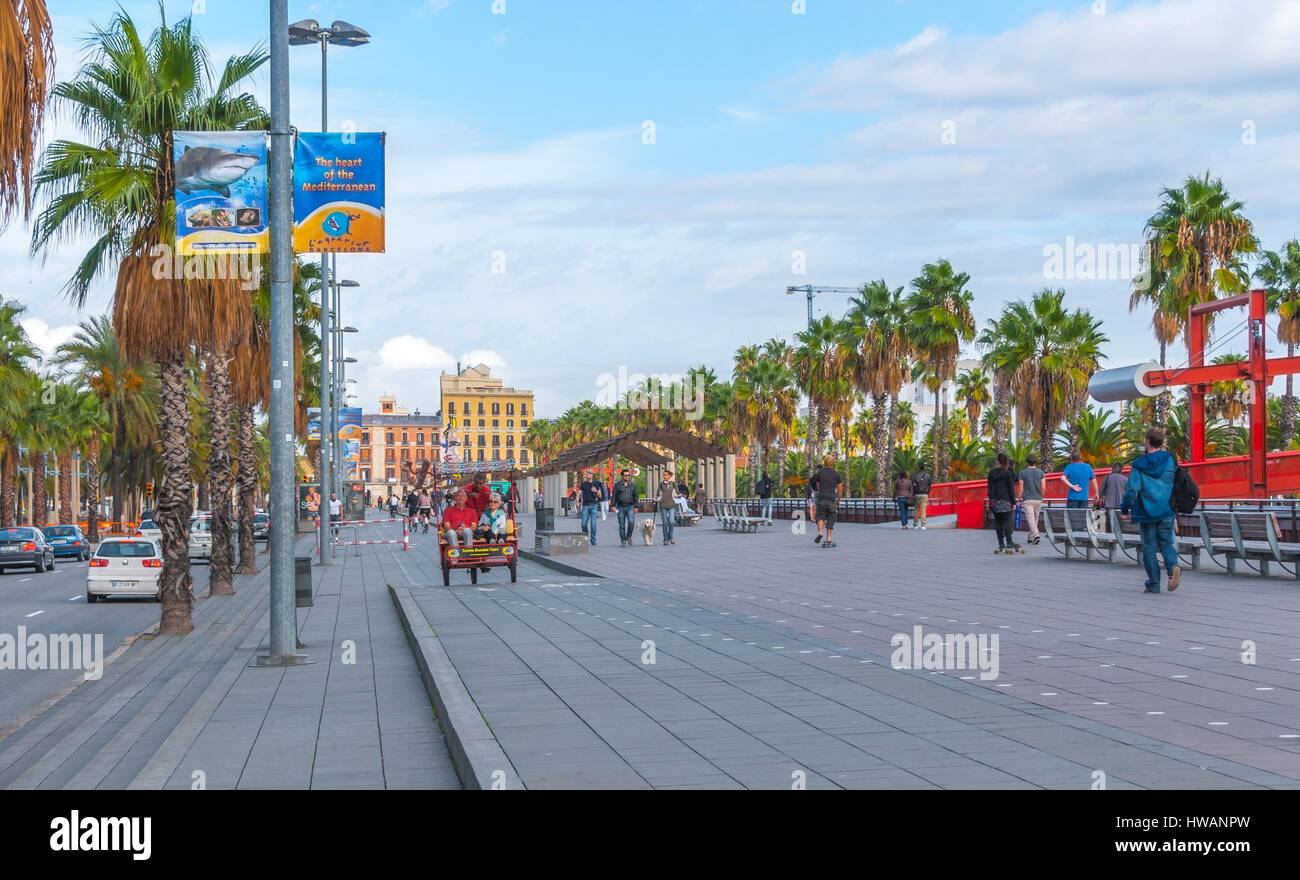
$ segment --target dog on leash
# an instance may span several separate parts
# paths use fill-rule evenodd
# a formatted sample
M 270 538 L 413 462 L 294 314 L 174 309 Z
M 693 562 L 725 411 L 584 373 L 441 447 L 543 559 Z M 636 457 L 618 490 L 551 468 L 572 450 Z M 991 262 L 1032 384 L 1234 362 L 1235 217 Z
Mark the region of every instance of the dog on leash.
M 643 540 L 646 546 L 651 546 L 653 542 L 656 525 L 655 519 L 652 517 L 641 521 L 641 528 Z

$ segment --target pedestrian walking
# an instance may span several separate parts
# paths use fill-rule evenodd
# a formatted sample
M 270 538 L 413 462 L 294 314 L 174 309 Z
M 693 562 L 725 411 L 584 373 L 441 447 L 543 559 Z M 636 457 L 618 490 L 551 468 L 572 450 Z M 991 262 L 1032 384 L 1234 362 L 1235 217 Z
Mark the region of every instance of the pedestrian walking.
M 702 516 L 707 514 L 706 507 L 708 500 L 703 482 L 697 484 L 694 500 L 695 502 L 695 511 Z
M 987 481 L 987 494 L 989 506 L 995 517 L 998 545 L 998 552 L 1012 552 L 1021 549 L 1019 544 L 1014 541 L 1012 519 L 1015 507 L 1015 478 L 1008 455 L 999 452 L 996 459 L 996 465 L 989 473 Z
M 601 484 L 594 479 L 593 471 L 585 471 L 584 479 L 579 488 L 581 507 L 580 529 L 588 534 L 591 547 L 597 545 L 597 518 L 601 497 Z
M 664 545 L 675 544 L 674 531 L 674 525 L 676 513 L 675 490 L 672 472 L 666 472 L 658 490 L 657 506 L 659 511 L 663 528 L 663 541 Z
M 331 493 L 329 504 L 329 511 L 331 520 L 335 524 L 333 527 L 333 535 L 337 540 L 338 534 L 337 523 L 341 517 L 342 509 L 341 502 L 337 497 L 337 493 Z
M 606 521 L 608 515 L 610 504 L 610 493 L 608 485 L 602 480 L 599 485 L 600 487 L 601 498 L 599 505 L 602 522 Z
M 1099 492 L 1099 502 L 1108 512 L 1118 510 L 1122 505 L 1123 499 L 1127 486 L 1127 479 L 1123 473 L 1123 466 L 1121 462 L 1114 462 L 1109 473 L 1102 480 Z
M 1026 456 L 1027 466 L 1018 473 L 1016 490 L 1027 526 L 1029 543 L 1037 545 L 1040 541 L 1038 522 L 1043 499 L 1042 489 L 1045 474 L 1037 465 L 1037 454 L 1031 453 Z
M 1178 589 L 1181 573 L 1174 537 L 1175 513 L 1170 502 L 1177 465 L 1176 459 L 1164 448 L 1165 438 L 1163 430 L 1153 427 L 1146 434 L 1146 454 L 1133 461 L 1120 509 L 1121 515 L 1139 524 L 1142 547 L 1142 559 L 1147 577 L 1145 587 L 1147 593 L 1160 593 L 1160 562 L 1163 557 L 1168 577 L 1168 589 L 1170 593 Z
M 923 530 L 927 528 L 926 519 L 928 500 L 933 481 L 933 479 L 922 463 L 911 477 L 913 494 L 912 526 Z
M 1087 509 L 1090 498 L 1097 496 L 1097 483 L 1094 471 L 1090 464 L 1082 461 L 1080 451 L 1076 449 L 1071 452 L 1071 462 L 1064 469 L 1059 479 L 1068 486 L 1067 509 Z
M 760 500 L 760 516 L 768 520 L 768 524 L 771 525 L 772 513 L 772 494 L 774 483 L 768 472 L 764 471 L 756 486 L 757 495 Z
M 837 517 L 838 503 L 842 489 L 841 477 L 834 468 L 835 458 L 829 454 L 823 457 L 823 466 L 815 476 L 817 486 L 816 493 L 816 518 L 818 526 L 818 536 L 814 539 L 814 543 L 822 543 L 823 549 L 837 546 L 833 540 L 833 530 Z M 824 527 L 825 543 L 821 542 Z
M 914 493 L 911 480 L 905 470 L 900 470 L 893 484 L 893 493 L 899 515 L 902 528 L 908 529 L 909 504 Z
M 613 494 L 613 501 L 617 514 L 620 538 L 620 547 L 631 546 L 633 533 L 636 524 L 635 511 L 639 498 L 635 483 L 631 478 L 630 470 L 623 470 L 620 474 L 620 480 L 614 485 Z

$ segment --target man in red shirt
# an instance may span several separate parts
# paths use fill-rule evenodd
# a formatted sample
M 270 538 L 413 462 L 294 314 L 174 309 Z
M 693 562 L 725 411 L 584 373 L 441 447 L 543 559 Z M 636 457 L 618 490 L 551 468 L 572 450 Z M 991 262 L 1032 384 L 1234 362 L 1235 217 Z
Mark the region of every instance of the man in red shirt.
M 462 542 L 467 545 L 473 545 L 474 534 L 480 515 L 467 505 L 467 493 L 461 488 L 454 493 L 452 506 L 445 509 L 441 523 L 441 529 L 444 537 L 451 546 L 459 546 Z
M 476 474 L 471 485 L 467 487 L 467 505 L 474 510 L 477 516 L 481 516 L 488 506 L 491 490 L 486 484 L 486 474 Z

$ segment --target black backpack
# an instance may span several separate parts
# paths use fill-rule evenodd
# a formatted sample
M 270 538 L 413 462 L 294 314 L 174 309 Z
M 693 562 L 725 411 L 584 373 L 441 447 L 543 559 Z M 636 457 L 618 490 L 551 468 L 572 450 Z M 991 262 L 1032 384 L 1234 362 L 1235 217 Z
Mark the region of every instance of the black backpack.
M 1187 469 L 1180 464 L 1176 468 L 1174 476 L 1170 500 L 1175 513 L 1186 515 L 1195 512 L 1199 499 L 1199 488 Z

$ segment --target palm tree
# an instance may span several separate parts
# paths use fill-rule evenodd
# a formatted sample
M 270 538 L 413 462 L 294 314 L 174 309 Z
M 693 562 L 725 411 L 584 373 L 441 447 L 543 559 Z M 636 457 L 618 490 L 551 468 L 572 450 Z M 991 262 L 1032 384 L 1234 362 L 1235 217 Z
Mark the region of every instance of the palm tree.
M 974 340 L 976 328 L 972 309 L 973 293 L 965 289 L 970 275 L 954 272 L 948 260 L 942 259 L 937 262 L 923 266 L 921 274 L 911 281 L 911 292 L 905 301 L 910 320 L 909 332 L 913 349 L 923 354 L 928 364 L 935 392 L 953 379 L 961 345 Z M 947 403 L 944 399 L 939 421 L 940 429 L 936 453 L 937 477 L 942 480 L 947 478 L 947 465 L 941 456 L 946 450 L 948 440 Z
M 874 423 L 873 453 L 875 461 L 875 495 L 880 496 L 887 494 L 891 465 L 889 458 L 890 398 L 896 398 L 908 376 L 908 363 L 911 356 L 908 318 L 904 304 L 902 287 L 892 288 L 882 279 L 864 285 L 858 295 L 852 298 L 846 318 L 851 344 L 855 349 L 853 380 L 858 392 L 871 395 Z
M 1098 468 L 1108 467 L 1123 456 L 1128 445 L 1125 441 L 1123 429 L 1112 411 L 1088 405 L 1080 414 L 1076 422 L 1078 427 L 1077 435 L 1065 430 L 1057 432 L 1057 448 L 1062 457 L 1068 456 L 1072 449 L 1076 449 L 1080 452 L 1082 460 Z
M 809 418 L 815 421 L 809 426 L 810 442 L 807 459 L 811 467 L 816 467 L 828 432 L 836 395 L 843 391 L 838 386 L 842 371 L 845 355 L 840 324 L 829 316 L 823 316 L 808 328 L 795 334 L 797 346 L 792 360 L 801 386 L 809 397 Z
M 32 172 L 54 67 L 54 42 L 50 18 L 43 0 L 14 0 L 0 5 L 0 106 L 4 109 L 0 122 L 0 230 L 8 218 L 21 211 L 25 218 L 30 208 Z
M 154 366 L 128 358 L 123 351 L 108 319 L 102 316 L 95 316 L 82 323 L 75 335 L 55 352 L 53 366 L 71 371 L 71 381 L 91 392 L 98 400 L 104 427 L 92 435 L 86 450 L 87 481 L 90 494 L 88 501 L 88 538 L 98 542 L 98 521 L 101 455 L 108 453 L 114 508 L 113 518 L 120 521 L 123 500 L 122 481 L 125 462 L 130 450 L 152 445 L 157 417 L 157 381 Z
M 19 403 L 24 415 L 16 433 L 26 451 L 27 465 L 32 471 L 32 489 L 29 521 L 34 527 L 41 528 L 47 524 L 48 493 L 47 480 L 47 464 L 50 451 L 58 444 L 57 436 L 61 429 L 59 415 L 56 409 L 54 395 L 47 392 L 59 386 L 49 377 L 29 372 L 26 386 L 19 391 Z
M 1063 305 L 1065 290 L 1044 289 L 1033 296 L 1030 302 L 1020 300 L 1005 306 L 1001 315 L 990 323 L 987 333 L 991 348 L 990 355 L 996 362 L 1017 365 L 1011 384 L 1018 408 L 1028 416 L 1037 430 L 1040 460 L 1045 468 L 1053 461 L 1052 437 L 1063 420 L 1075 414 L 1072 410 L 1096 369 L 1101 356 L 1101 346 L 1109 340 L 1099 331 L 1100 323 L 1085 310 L 1067 311 Z
M 1293 239 L 1284 244 L 1281 251 L 1265 251 L 1262 255 L 1262 262 L 1255 272 L 1255 276 L 1263 285 L 1268 295 L 1269 309 L 1278 314 L 1278 338 L 1286 344 L 1288 357 L 1294 356 L 1296 344 L 1300 342 L 1300 241 Z M 1296 434 L 1297 402 L 1293 386 L 1293 375 L 1288 373 L 1286 377 L 1285 394 L 1282 400 L 1279 448 L 1290 449 Z
M 25 410 L 32 366 L 38 359 L 37 351 L 28 338 L 20 322 L 26 307 L 16 301 L 0 300 L 0 528 L 14 525 L 15 505 L 13 480 L 17 463 L 17 447 L 26 415 Z
M 91 137 L 91 143 L 58 140 L 47 149 L 36 181 L 51 201 L 34 221 L 32 250 L 42 251 L 57 241 L 88 234 L 96 238 L 65 287 L 70 297 L 81 306 L 94 278 L 117 267 L 117 281 L 113 303 L 113 325 L 126 355 L 159 363 L 163 473 L 154 520 L 163 532 L 164 565 L 160 580 L 161 634 L 185 634 L 192 630 L 192 588 L 188 562 L 188 529 L 191 510 L 185 363 L 192 347 L 224 355 L 223 346 L 251 321 L 249 298 L 237 280 L 160 278 L 154 271 L 154 245 L 174 240 L 174 172 L 170 141 L 171 131 L 253 129 L 264 127 L 266 115 L 251 94 L 234 92 L 269 56 L 260 49 L 228 60 L 213 83 L 207 54 L 188 17 L 169 27 L 165 21 L 145 40 L 128 14 L 117 12 L 108 27 L 93 29 L 93 53 L 74 80 L 58 83 L 53 94 Z
M 1245 379 L 1219 381 L 1212 384 L 1205 399 L 1206 419 L 1224 418 L 1231 425 L 1242 419 L 1246 412 L 1251 387 Z M 1246 356 L 1241 354 L 1225 354 L 1212 358 L 1212 364 L 1219 365 L 1246 362 Z
M 55 388 L 54 410 L 58 427 L 55 437 L 55 451 L 58 463 L 59 483 L 57 521 L 61 523 L 74 523 L 77 511 L 72 506 L 73 466 L 73 454 L 84 454 L 104 425 L 97 398 L 91 392 L 78 389 L 70 385 L 59 383 Z
M 1144 231 L 1151 268 L 1151 285 L 1146 292 L 1135 291 L 1130 306 L 1143 300 L 1151 301 L 1161 315 L 1155 323 L 1158 339 L 1162 339 L 1162 332 L 1174 327 L 1186 333 L 1190 305 L 1216 300 L 1218 291 L 1230 294 L 1241 292 L 1248 287 L 1249 277 L 1245 262 L 1246 256 L 1259 250 L 1251 222 L 1243 216 L 1244 203 L 1232 199 L 1220 179 L 1211 179 L 1208 170 L 1202 177 L 1188 176 L 1181 188 L 1163 188 L 1160 207 L 1147 221 Z M 1203 331 L 1208 335 L 1210 323 L 1207 319 Z
M 977 367 L 958 374 L 953 392 L 956 399 L 964 405 L 973 436 L 975 434 L 982 408 L 993 401 L 988 391 L 989 377 L 984 369 Z

